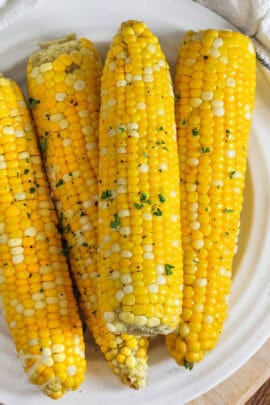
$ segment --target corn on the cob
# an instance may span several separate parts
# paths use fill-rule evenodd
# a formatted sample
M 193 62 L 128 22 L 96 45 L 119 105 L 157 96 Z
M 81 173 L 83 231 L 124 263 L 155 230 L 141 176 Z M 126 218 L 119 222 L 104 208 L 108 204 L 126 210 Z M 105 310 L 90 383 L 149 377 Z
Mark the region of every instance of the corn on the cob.
M 126 332 L 137 334 L 153 335 L 158 333 L 166 334 L 174 330 L 178 325 L 181 305 L 181 253 L 179 211 L 179 176 L 174 111 L 174 102 L 169 69 L 157 39 L 143 22 L 129 21 L 123 23 L 108 52 L 102 78 L 99 153 L 99 220 L 98 228 L 100 252 L 99 257 L 99 296 L 102 313 L 108 327 L 113 333 Z
M 57 229 L 57 216 L 49 194 L 49 190 L 29 112 L 21 92 L 16 83 L 1 76 L 0 81 L 0 230 L 0 289 L 6 321 L 15 343 L 18 355 L 30 380 L 52 398 L 59 398 L 67 390 L 77 389 L 84 377 L 85 365 L 84 346 L 81 323 L 72 289 L 72 285 L 65 257 L 61 252 L 61 236 Z
M 224 31 L 209 30 L 196 33 L 190 31 L 185 35 L 178 57 L 175 80 L 176 106 L 176 118 L 178 135 L 181 181 L 181 210 L 184 274 L 183 308 L 179 333 L 167 336 L 167 345 L 171 354 L 177 362 L 191 368 L 193 363 L 202 360 L 205 353 L 214 347 L 220 335 L 226 317 L 228 296 L 230 289 L 232 269 L 232 262 L 237 242 L 240 214 L 242 207 L 244 182 L 248 147 L 248 138 L 254 102 L 255 80 L 255 52 L 250 39 L 239 33 Z
M 97 160 L 86 153 L 88 149 L 93 155 L 97 150 L 97 137 L 101 68 L 97 53 L 93 45 L 86 39 L 77 40 L 73 37 L 67 37 L 62 39 L 50 42 L 43 51 L 33 55 L 30 59 L 28 67 L 28 83 L 29 95 L 32 100 L 36 100 L 33 113 L 45 160 L 45 165 L 58 211 L 63 238 L 67 241 L 71 269 L 78 288 L 80 304 L 88 326 L 112 369 L 118 374 L 122 381 L 136 388 L 140 388 L 145 384 L 147 368 L 147 338 L 138 339 L 128 335 L 115 336 L 107 330 L 99 309 L 97 295 L 97 200 L 98 186 L 96 173 L 97 169 Z M 61 119 L 67 123 L 65 129 L 51 127 L 51 116 L 60 116 L 62 112 Z M 78 88 L 75 84 L 79 79 L 85 83 Z M 85 137 L 86 131 L 91 135 L 91 144 Z M 74 122 L 78 123 L 75 132 L 73 128 Z M 72 68 L 73 81 L 69 83 Z M 73 68 L 75 62 L 77 69 Z

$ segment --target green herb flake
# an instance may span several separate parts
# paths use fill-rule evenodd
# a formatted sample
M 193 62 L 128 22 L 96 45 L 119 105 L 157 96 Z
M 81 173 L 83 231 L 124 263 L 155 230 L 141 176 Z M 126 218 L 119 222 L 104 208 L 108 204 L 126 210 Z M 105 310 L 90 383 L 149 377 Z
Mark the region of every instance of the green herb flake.
M 71 247 L 67 244 L 62 248 L 64 249 L 61 249 L 60 253 L 67 257 L 68 257 L 72 248 L 73 247 Z
M 81 244 L 83 245 L 81 246 L 85 247 L 89 247 L 88 243 L 85 242 Z
M 193 261 L 195 264 L 199 264 L 199 260 L 197 259 L 193 259 Z
M 208 147 L 202 147 L 201 149 L 201 153 L 205 154 L 206 153 L 210 153 L 211 151 L 212 150 Z
M 46 150 L 47 146 L 47 139 L 45 139 L 47 138 L 43 139 L 43 141 L 39 143 L 39 149 L 43 152 Z
M 110 190 L 106 190 L 102 192 L 101 197 L 102 200 L 109 199 L 112 197 L 112 191 Z
M 193 128 L 192 131 L 192 135 L 194 136 L 198 136 L 199 134 L 199 129 L 197 128 Z
M 33 274 L 31 273 L 29 273 L 29 278 L 32 278 Z
M 16 175 L 17 178 L 19 178 L 19 172 L 17 172 Z
M 24 174 L 28 174 L 29 173 L 29 169 L 24 169 Z
M 138 210 L 142 208 L 143 208 L 143 204 L 140 204 L 136 202 L 134 202 L 134 207 Z
M 186 126 L 187 122 L 185 118 L 184 118 L 181 123 L 182 126 Z
M 226 129 L 226 133 L 227 135 L 230 134 L 230 130 L 228 129 Z
M 148 158 L 149 156 L 144 150 L 143 155 L 144 157 Z
M 165 130 L 164 129 L 163 126 L 160 126 L 158 130 L 161 131 Z
M 159 199 L 161 203 L 163 203 L 167 200 L 166 199 L 162 194 L 158 194 Z
M 156 145 L 165 145 L 165 141 L 163 140 L 162 141 L 158 141 L 157 140 Z
M 118 229 L 119 225 L 120 227 L 121 222 L 119 218 L 117 213 L 113 215 L 114 219 L 114 220 L 110 222 L 110 227 L 113 229 Z
M 36 105 L 40 103 L 40 100 L 38 100 L 34 98 L 30 98 L 32 97 L 28 98 L 28 105 L 30 110 L 33 110 Z
M 165 264 L 165 271 L 166 275 L 171 275 L 173 274 L 172 269 L 176 267 L 170 264 Z
M 158 216 L 162 216 L 162 212 L 159 207 L 158 209 L 157 207 L 156 211 L 153 212 L 153 215 Z
M 233 179 L 234 176 L 236 172 L 234 171 L 233 171 L 229 173 L 229 178 L 232 179 Z
M 229 236 L 230 233 L 227 231 L 226 231 L 223 233 L 227 236 Z
M 176 103 L 180 98 L 180 94 L 179 93 L 175 93 L 174 95 L 174 99 Z
M 143 192 L 140 192 L 140 201 L 146 201 L 147 198 L 147 194 Z
M 120 132 L 122 132 L 122 133 L 126 131 L 126 130 L 125 126 L 119 125 L 119 127 L 118 127 Z
M 57 188 L 64 184 L 64 183 L 63 179 L 59 179 L 57 183 L 56 182 L 56 186 Z
M 37 190 L 33 187 L 32 186 L 29 190 L 29 191 L 31 194 L 35 192 Z
M 231 213 L 235 211 L 233 209 L 225 208 L 224 207 L 223 213 Z
M 70 232 L 71 229 L 70 224 L 67 224 L 63 230 L 63 233 L 67 233 Z
M 31 215 L 28 211 L 26 214 L 29 219 L 31 216 Z
M 80 217 L 86 216 L 87 214 L 83 212 L 81 212 L 80 215 Z
M 93 312 L 92 310 L 92 315 L 96 315 L 97 311 L 98 310 L 94 310 Z
M 189 370 L 192 370 L 194 365 L 194 363 L 190 362 L 189 362 L 186 360 L 184 360 L 184 367 Z

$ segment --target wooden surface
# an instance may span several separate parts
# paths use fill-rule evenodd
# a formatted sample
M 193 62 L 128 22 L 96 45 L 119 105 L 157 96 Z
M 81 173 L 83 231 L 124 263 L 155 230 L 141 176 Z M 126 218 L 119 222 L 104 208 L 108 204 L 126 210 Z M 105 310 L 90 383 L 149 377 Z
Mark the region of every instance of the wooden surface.
M 247 401 L 246 405 L 269 405 L 270 403 L 270 377 L 257 392 Z
M 270 383 L 263 385 L 270 378 L 270 338 L 257 353 L 239 370 L 226 380 L 207 393 L 188 403 L 185 405 L 265 405 L 270 405 Z M 255 397 L 252 396 L 256 393 Z

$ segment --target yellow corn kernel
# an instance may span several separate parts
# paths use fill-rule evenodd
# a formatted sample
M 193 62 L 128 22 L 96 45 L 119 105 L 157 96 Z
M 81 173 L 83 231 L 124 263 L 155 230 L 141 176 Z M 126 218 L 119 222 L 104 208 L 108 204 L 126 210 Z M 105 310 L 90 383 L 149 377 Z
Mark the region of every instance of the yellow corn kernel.
M 99 297 L 102 314 L 107 323 L 118 332 L 136 331 L 136 334 L 151 335 L 168 333 L 176 328 L 178 324 L 181 301 L 180 285 L 182 281 L 182 273 L 179 210 L 179 181 L 177 147 L 175 133 L 174 100 L 168 66 L 157 39 L 143 22 L 127 21 L 122 24 L 112 43 L 106 59 L 102 77 L 99 140 L 100 159 L 99 182 L 99 221 L 98 231 L 101 250 L 99 257 Z M 119 276 L 111 281 L 110 272 L 112 268 L 118 271 Z M 130 270 L 133 265 L 137 265 L 137 270 L 134 274 Z M 164 284 L 171 287 L 163 289 Z M 102 243 L 107 237 L 108 243 Z
M 32 129 L 32 121 L 21 91 L 15 82 L 1 76 L 0 81 L 0 93 L 1 105 L 5 107 L 6 116 L 1 115 L 0 122 L 2 155 L 2 160 L 9 169 L 3 178 L 3 188 L 8 184 L 7 195 L 1 199 L 0 212 L 1 222 L 0 289 L 7 321 L 18 355 L 32 383 L 40 385 L 43 392 L 52 398 L 59 398 L 69 389 L 76 390 L 84 378 L 85 367 L 83 333 L 75 299 L 73 293 L 66 259 L 60 252 L 62 248 L 61 236 L 57 228 L 57 216 L 51 199 L 46 177 L 39 154 L 36 136 Z M 63 357 L 60 364 L 66 370 L 73 352 L 78 351 L 82 354 L 74 363 L 76 379 L 73 385 L 67 385 L 62 375 L 57 372 L 55 359 L 49 356 L 53 349 L 52 341 L 49 337 L 53 334 L 53 327 L 59 325 L 59 336 L 61 336 Z M 60 310 L 61 294 L 69 298 L 65 301 L 66 313 L 62 314 Z M 53 301 L 47 297 L 47 292 L 53 287 L 55 291 Z M 49 252 L 52 247 L 55 251 L 53 266 Z M 68 335 L 72 337 L 72 341 L 66 345 Z M 50 227 L 50 239 L 46 234 Z
M 140 388 L 145 384 L 147 368 L 147 352 L 137 360 L 133 370 L 129 366 L 133 361 L 127 360 L 126 349 L 132 358 L 136 359 L 139 348 L 138 339 L 130 336 L 127 342 L 119 335 L 115 337 L 112 325 L 107 329 L 100 313 L 97 298 L 97 196 L 98 192 L 97 173 L 97 137 L 101 66 L 97 53 L 92 43 L 85 38 L 77 39 L 71 36 L 44 44 L 44 49 L 32 56 L 28 65 L 28 85 L 29 95 L 40 102 L 32 109 L 50 184 L 58 212 L 60 229 L 67 245 L 64 253 L 68 253 L 70 266 L 80 294 L 80 305 L 87 320 L 87 324 L 110 366 L 123 382 L 135 388 Z M 55 313 L 57 307 L 54 301 L 55 291 L 52 287 L 44 292 L 50 305 L 51 316 Z M 43 74 L 47 67 L 43 61 L 53 57 L 52 68 L 53 75 Z M 44 81 L 40 85 L 34 77 L 37 68 L 41 73 Z M 60 305 L 63 314 L 67 313 L 64 296 Z M 126 300 L 126 307 L 135 300 L 131 293 Z M 48 282 L 52 281 L 45 271 L 41 281 Z M 66 384 L 71 385 L 77 380 L 70 375 Z M 56 343 L 61 343 L 56 335 L 52 340 Z M 57 42 L 57 52 L 52 51 Z M 48 121 L 46 114 L 51 115 Z M 143 338 L 147 347 L 147 340 Z
M 167 345 L 170 353 L 178 363 L 190 368 L 194 362 L 201 361 L 205 353 L 214 347 L 220 335 L 227 311 L 226 298 L 229 294 L 232 264 L 239 228 L 239 219 L 242 207 L 248 145 L 248 138 L 254 103 L 256 67 L 254 48 L 249 38 L 239 33 L 211 30 L 196 32 L 188 31 L 179 50 L 175 79 L 175 92 L 181 96 L 176 102 L 176 115 L 182 185 L 185 192 L 181 194 L 181 220 L 185 227 L 185 234 L 183 238 L 184 277 L 182 323 L 178 334 L 172 334 L 167 337 Z M 192 64 L 186 56 L 194 52 Z M 199 89 L 194 97 L 193 88 Z M 188 66 L 189 77 L 185 75 Z M 181 97 L 184 89 L 185 96 Z

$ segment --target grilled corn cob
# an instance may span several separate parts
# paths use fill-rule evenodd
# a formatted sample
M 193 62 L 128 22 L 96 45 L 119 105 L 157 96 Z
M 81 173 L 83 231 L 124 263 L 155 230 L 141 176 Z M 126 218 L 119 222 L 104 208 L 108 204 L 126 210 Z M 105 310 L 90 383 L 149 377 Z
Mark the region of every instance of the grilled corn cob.
M 190 31 L 185 35 L 178 57 L 175 80 L 176 106 L 176 116 L 178 135 L 181 181 L 181 219 L 182 223 L 184 272 L 183 307 L 179 333 L 167 337 L 168 350 L 177 362 L 191 368 L 194 362 L 202 361 L 203 355 L 214 347 L 220 335 L 227 312 L 227 303 L 230 290 L 233 258 L 236 248 L 242 202 L 248 147 L 248 139 L 254 102 L 255 80 L 255 52 L 250 39 L 239 33 L 224 31 L 209 30 L 196 33 Z
M 18 355 L 30 380 L 52 398 L 60 398 L 65 391 L 76 389 L 84 379 L 85 365 L 84 346 L 81 323 L 73 293 L 65 257 L 61 252 L 61 236 L 57 229 L 57 216 L 51 199 L 46 176 L 44 172 L 30 115 L 21 92 L 16 83 L 1 76 L 0 81 L 0 252 L 0 291 L 6 320 L 17 349 Z
M 97 150 L 97 136 L 101 67 L 96 51 L 92 44 L 86 39 L 77 39 L 69 37 L 47 43 L 45 49 L 31 56 L 28 67 L 28 85 L 30 100 L 36 100 L 33 112 L 52 192 L 57 208 L 63 237 L 66 242 L 72 272 L 79 291 L 79 301 L 88 326 L 114 372 L 118 374 L 122 381 L 137 389 L 145 384 L 147 369 L 147 340 L 126 335 L 116 336 L 107 331 L 98 306 L 97 295 L 97 199 L 98 188 L 97 177 L 97 160 L 95 154 Z M 65 128 L 54 127 L 55 123 L 60 126 L 61 120 L 66 122 Z M 51 116 L 55 117 L 52 126 Z M 78 89 L 78 80 L 82 83 Z M 85 136 L 90 134 L 91 140 Z M 73 129 L 76 122 L 76 130 Z
M 179 212 L 179 176 L 174 111 L 174 102 L 169 69 L 157 39 L 143 22 L 129 21 L 122 24 L 120 29 L 113 41 L 107 56 L 102 78 L 99 150 L 99 218 L 98 222 L 99 248 L 99 298 L 102 313 L 108 329 L 114 333 L 123 332 L 149 335 L 166 334 L 174 330 L 178 325 L 181 305 L 181 294 L 180 287 L 182 275 Z

